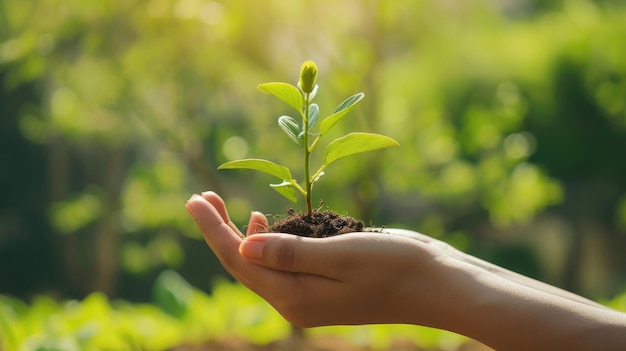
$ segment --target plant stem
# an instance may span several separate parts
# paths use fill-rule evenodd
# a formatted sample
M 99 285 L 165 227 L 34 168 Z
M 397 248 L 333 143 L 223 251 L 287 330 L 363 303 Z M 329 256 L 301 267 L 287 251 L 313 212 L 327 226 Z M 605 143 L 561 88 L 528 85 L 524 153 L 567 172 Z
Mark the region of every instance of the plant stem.
M 304 150 L 304 167 L 305 187 L 306 193 L 305 197 L 307 209 L 307 213 L 309 216 L 312 215 L 312 210 L 311 195 L 312 187 L 310 175 L 310 159 L 309 136 L 309 125 L 308 121 L 309 113 L 309 93 L 305 93 L 304 96 L 305 101 L 304 116 L 303 120 L 304 122 L 304 134 L 303 138 Z

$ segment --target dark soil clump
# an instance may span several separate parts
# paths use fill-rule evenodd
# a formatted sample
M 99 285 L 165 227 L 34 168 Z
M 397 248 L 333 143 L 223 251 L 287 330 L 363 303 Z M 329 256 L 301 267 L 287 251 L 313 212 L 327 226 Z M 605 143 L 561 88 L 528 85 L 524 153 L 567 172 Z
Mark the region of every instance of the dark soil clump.
M 364 232 L 364 223 L 349 216 L 340 215 L 332 211 L 314 211 L 310 216 L 306 213 L 296 213 L 294 209 L 289 209 L 287 218 L 278 221 L 269 228 L 267 232 L 275 232 L 296 234 L 300 236 L 316 238 L 320 238 L 355 232 Z

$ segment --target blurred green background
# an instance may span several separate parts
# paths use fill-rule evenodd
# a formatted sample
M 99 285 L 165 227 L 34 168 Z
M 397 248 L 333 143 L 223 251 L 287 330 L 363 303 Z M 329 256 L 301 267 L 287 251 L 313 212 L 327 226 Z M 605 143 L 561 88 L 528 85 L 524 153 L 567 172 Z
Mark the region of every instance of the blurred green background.
M 267 186 L 274 178 L 248 171 L 215 171 L 219 163 L 242 157 L 259 157 L 294 165 L 300 155 L 277 127 L 275 118 L 290 111 L 274 99 L 255 90 L 258 84 L 269 81 L 296 82 L 301 62 L 312 58 L 320 68 L 318 101 L 325 116 L 346 97 L 362 90 L 367 97 L 337 129 L 377 132 L 396 138 L 402 147 L 354 157 L 330 168 L 313 195 L 335 210 L 348 213 L 372 225 L 414 229 L 442 239 L 477 256 L 597 300 L 614 297 L 626 288 L 626 8 L 623 1 L 541 0 L 248 1 L 170 0 L 0 0 L 0 293 L 26 300 L 41 294 L 60 299 L 84 297 L 93 292 L 130 301 L 150 301 L 156 275 L 172 268 L 197 288 L 210 292 L 216 277 L 227 276 L 201 238 L 183 205 L 191 194 L 213 189 L 224 197 L 236 224 L 244 226 L 251 210 L 280 215 L 290 204 Z

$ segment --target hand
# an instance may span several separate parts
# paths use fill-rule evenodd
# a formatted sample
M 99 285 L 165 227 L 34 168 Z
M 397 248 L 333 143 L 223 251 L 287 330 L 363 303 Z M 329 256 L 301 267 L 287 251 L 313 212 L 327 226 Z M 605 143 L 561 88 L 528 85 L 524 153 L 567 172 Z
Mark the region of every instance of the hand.
M 230 220 L 222 199 L 213 192 L 190 198 L 187 208 L 196 221 L 207 243 L 215 253 L 223 265 L 234 277 L 268 301 L 290 322 L 303 327 L 344 324 L 389 323 L 408 323 L 436 326 L 440 309 L 439 300 L 445 285 L 445 256 L 440 255 L 440 241 L 427 242 L 406 236 L 411 232 L 392 231 L 395 235 L 375 233 L 354 233 L 320 239 L 305 238 L 288 234 L 257 234 L 260 228 L 267 227 L 267 219 L 257 211 L 251 215 L 246 239 Z M 414 307 L 406 301 L 419 303 Z
M 300 327 L 379 323 L 407 323 L 449 330 L 471 337 L 497 349 L 518 350 L 552 350 L 557 349 L 580 350 L 596 349 L 599 344 L 606 350 L 621 350 L 626 342 L 626 315 L 604 308 L 584 298 L 520 275 L 461 252 L 442 242 L 419 233 L 397 229 L 385 230 L 381 233 L 354 233 L 319 239 L 305 238 L 287 234 L 261 234 L 259 229 L 268 227 L 267 218 L 258 212 L 252 212 L 246 238 L 230 220 L 222 199 L 213 192 L 192 196 L 186 207 L 195 219 L 206 241 L 226 269 L 238 280 L 272 304 L 287 320 Z

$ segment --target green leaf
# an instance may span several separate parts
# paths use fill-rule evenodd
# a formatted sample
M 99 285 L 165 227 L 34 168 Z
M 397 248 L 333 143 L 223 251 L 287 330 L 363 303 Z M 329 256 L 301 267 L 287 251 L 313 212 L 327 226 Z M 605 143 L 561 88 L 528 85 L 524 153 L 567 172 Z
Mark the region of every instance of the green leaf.
M 368 133 L 351 133 L 347 135 L 336 139 L 327 146 L 324 158 L 324 166 L 327 166 L 333 162 L 344 157 L 359 153 L 395 146 L 399 146 L 398 142 L 391 138 L 383 135 Z
M 325 175 L 325 172 L 321 171 L 315 176 L 316 177 L 312 179 L 311 184 L 315 184 L 321 177 Z
M 260 171 L 274 176 L 279 178 L 283 180 L 288 180 L 292 179 L 290 171 L 287 167 L 279 165 L 270 161 L 262 159 L 241 159 L 243 160 L 238 160 L 227 162 L 219 166 L 217 170 L 226 169 L 250 169 Z
M 320 133 L 325 134 L 351 110 L 355 107 L 354 106 L 364 98 L 364 93 L 358 93 L 348 98 L 338 105 L 333 114 L 324 119 L 321 123 L 320 128 Z
M 364 98 L 364 93 L 361 92 L 354 95 L 348 98 L 338 105 L 334 112 L 335 113 L 348 109 L 355 105 L 357 103 Z
M 293 187 L 291 183 L 286 181 L 282 182 L 284 183 L 276 184 L 270 184 L 270 186 L 280 194 L 286 198 L 294 203 L 298 202 L 297 201 L 297 198 Z
M 308 125 L 309 129 L 313 127 L 317 122 L 319 115 L 319 106 L 315 103 L 313 103 L 309 105 L 308 121 Z
M 258 89 L 263 92 L 273 95 L 297 110 L 301 112 L 304 104 L 304 99 L 300 90 L 296 87 L 290 84 L 281 82 L 271 82 L 258 85 Z
M 302 140 L 299 136 L 302 131 L 299 126 L 297 121 L 293 118 L 289 116 L 281 116 L 278 120 L 278 124 L 289 137 L 292 141 L 301 146 L 303 146 Z

